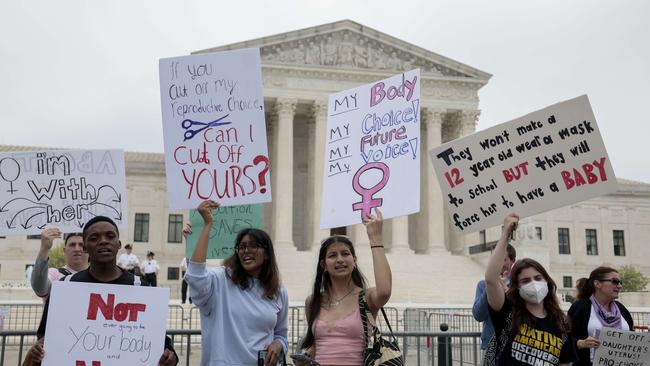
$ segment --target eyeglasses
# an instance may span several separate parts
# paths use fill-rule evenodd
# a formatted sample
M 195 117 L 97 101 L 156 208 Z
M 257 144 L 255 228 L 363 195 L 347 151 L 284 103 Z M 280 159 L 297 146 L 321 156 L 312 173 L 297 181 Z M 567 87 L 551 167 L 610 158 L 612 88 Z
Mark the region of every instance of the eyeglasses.
M 623 283 L 620 279 L 614 278 L 610 279 L 602 279 L 598 281 L 605 282 L 611 282 L 614 286 L 623 285 Z
M 246 251 L 255 252 L 262 248 L 264 248 L 264 246 L 258 243 L 254 242 L 244 242 L 237 244 L 234 249 L 239 252 L 244 252 Z

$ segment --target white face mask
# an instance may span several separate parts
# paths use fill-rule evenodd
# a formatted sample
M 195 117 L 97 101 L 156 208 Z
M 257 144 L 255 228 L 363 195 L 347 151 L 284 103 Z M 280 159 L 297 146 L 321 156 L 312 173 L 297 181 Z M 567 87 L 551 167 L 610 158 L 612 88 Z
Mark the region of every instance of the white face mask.
M 542 303 L 548 293 L 548 287 L 547 282 L 542 280 L 543 281 L 532 281 L 524 285 L 519 288 L 519 294 L 526 302 L 538 304 Z

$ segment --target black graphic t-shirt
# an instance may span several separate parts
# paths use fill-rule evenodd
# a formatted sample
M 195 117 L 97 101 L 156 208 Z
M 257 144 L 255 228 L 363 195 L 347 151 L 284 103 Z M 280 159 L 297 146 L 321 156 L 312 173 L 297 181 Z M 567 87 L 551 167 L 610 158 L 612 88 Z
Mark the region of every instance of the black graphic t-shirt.
M 512 332 L 509 341 L 500 357 L 499 365 L 519 365 L 552 366 L 562 363 L 569 363 L 577 360 L 574 345 L 570 335 L 563 339 L 562 334 L 548 318 L 535 318 L 534 324 L 522 324 L 518 330 Z M 512 303 L 506 298 L 502 308 L 498 313 L 490 309 L 490 315 L 495 328 L 495 334 L 499 335 L 505 324 L 506 318 L 512 310 Z

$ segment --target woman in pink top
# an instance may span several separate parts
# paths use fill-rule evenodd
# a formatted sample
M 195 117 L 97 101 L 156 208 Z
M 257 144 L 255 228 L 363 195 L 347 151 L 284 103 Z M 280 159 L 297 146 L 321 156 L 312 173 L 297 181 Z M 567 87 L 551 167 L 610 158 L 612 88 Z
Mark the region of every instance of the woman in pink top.
M 312 293 L 306 300 L 306 313 L 308 324 L 307 334 L 301 346 L 314 360 L 322 365 L 335 365 L 358 366 L 363 365 L 364 344 L 363 329 L 358 301 L 360 291 L 365 290 L 365 298 L 370 310 L 375 317 L 382 306 L 387 303 L 391 295 L 392 279 L 390 267 L 385 254 L 382 236 L 382 226 L 383 220 L 381 212 L 375 209 L 376 215 L 367 215 L 363 222 L 366 227 L 372 254 L 376 287 L 366 289 L 366 281 L 357 266 L 357 259 L 353 244 L 347 237 L 338 235 L 328 237 L 322 242 L 318 259 L 317 270 Z

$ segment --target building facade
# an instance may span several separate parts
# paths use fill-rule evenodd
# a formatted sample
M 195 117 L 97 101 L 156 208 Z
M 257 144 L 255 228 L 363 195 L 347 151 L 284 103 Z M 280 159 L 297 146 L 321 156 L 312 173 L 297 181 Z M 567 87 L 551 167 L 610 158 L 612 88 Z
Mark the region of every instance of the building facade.
M 201 53 L 256 47 L 261 49 L 263 83 L 274 201 L 264 205 L 263 228 L 271 234 L 291 300 L 300 302 L 308 294 L 315 268 L 319 244 L 331 231 L 319 229 L 327 115 L 327 99 L 329 94 L 385 78 L 403 71 L 419 68 L 421 72 L 421 211 L 414 215 L 387 220 L 384 235 L 394 278 L 393 302 L 468 303 L 473 299 L 475 282 L 483 276 L 485 253 L 470 253 L 468 249 L 498 236 L 498 227 L 484 233 L 458 234 L 451 227 L 436 178 L 426 153 L 432 147 L 474 132 L 479 114 L 478 90 L 487 83 L 491 75 L 351 21 L 343 21 L 196 52 Z M 641 245 L 650 233 L 650 185 L 623 181 L 618 193 L 526 219 L 517 245 L 521 253 L 542 260 L 557 278 L 571 277 L 571 282 L 603 261 L 618 265 L 632 263 L 650 250 Z M 187 212 L 171 212 L 168 208 L 163 154 L 151 153 L 125 153 L 130 227 L 122 236 L 122 243 L 134 243 L 134 252 L 142 258 L 148 249 L 154 251 L 161 266 L 159 284 L 178 288 L 179 266 L 185 247 L 181 234 L 182 224 L 187 221 Z M 6 289 L 17 289 L 8 296 L 19 297 L 26 265 L 33 263 L 40 241 L 11 236 L 0 240 L 0 281 Z M 371 254 L 363 225 L 356 225 L 332 231 L 349 235 L 356 244 L 361 268 L 371 277 Z M 584 251 L 587 240 L 593 249 L 593 233 L 593 229 L 601 249 L 596 253 Z M 568 234 L 570 253 L 559 253 L 557 241 L 563 243 Z M 38 150 L 34 147 L 0 146 L 1 151 Z M 650 267 L 638 262 L 645 273 L 650 273 Z

